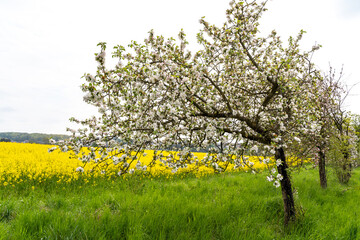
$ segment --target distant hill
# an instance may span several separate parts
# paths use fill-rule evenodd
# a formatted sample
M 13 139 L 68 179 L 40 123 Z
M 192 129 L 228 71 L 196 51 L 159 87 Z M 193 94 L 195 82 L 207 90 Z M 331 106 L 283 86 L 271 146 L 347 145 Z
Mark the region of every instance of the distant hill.
M 49 139 L 52 138 L 57 141 L 63 139 L 69 138 L 69 136 L 68 135 L 50 134 L 32 133 L 12 132 L 0 132 L 0 141 L 6 142 L 7 141 L 23 143 L 24 142 L 28 143 L 49 144 Z

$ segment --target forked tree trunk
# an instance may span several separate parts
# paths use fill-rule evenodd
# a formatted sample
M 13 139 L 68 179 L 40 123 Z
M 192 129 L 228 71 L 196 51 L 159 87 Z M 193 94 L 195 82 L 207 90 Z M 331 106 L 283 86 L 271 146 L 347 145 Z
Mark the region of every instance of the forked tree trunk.
M 285 154 L 283 148 L 278 148 L 277 150 L 276 148 L 275 158 L 281 160 L 281 164 L 277 168 L 279 173 L 282 175 L 283 179 L 280 181 L 281 185 L 282 195 L 284 206 L 284 222 L 286 226 L 290 221 L 291 221 L 295 220 L 296 214 L 294 199 L 293 194 L 290 177 L 287 171 L 288 166 L 286 162 Z
M 323 189 L 326 189 L 327 187 L 327 179 L 326 175 L 325 160 L 325 154 L 321 148 L 319 148 L 319 170 L 320 184 Z

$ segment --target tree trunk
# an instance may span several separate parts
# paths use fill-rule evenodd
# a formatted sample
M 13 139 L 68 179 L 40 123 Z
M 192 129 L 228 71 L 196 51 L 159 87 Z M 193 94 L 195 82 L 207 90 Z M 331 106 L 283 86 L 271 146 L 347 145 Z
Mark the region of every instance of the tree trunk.
M 324 153 L 322 148 L 319 148 L 319 170 L 320 184 L 323 189 L 326 189 L 327 187 L 327 181 L 325 165 L 325 153 Z
M 343 172 L 342 183 L 347 184 L 349 181 L 351 177 L 352 166 L 350 158 L 350 156 L 349 152 L 345 150 L 343 153 L 344 159 L 343 168 Z
M 295 219 L 296 215 L 295 206 L 292 189 L 290 177 L 287 171 L 288 166 L 286 162 L 285 154 L 283 148 L 278 148 L 277 150 L 276 148 L 275 158 L 281 160 L 281 165 L 277 166 L 278 172 L 278 173 L 282 175 L 283 179 L 280 181 L 281 185 L 282 195 L 284 206 L 284 222 L 286 226 L 290 221 L 296 220 Z

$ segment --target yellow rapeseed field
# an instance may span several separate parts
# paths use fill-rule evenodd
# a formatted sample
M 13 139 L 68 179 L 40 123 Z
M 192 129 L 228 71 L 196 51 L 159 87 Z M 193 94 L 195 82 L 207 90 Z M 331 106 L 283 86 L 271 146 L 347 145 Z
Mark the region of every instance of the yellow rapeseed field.
M 84 172 L 77 172 L 76 170 L 79 166 L 83 166 L 83 163 L 77 159 L 72 158 L 68 152 L 55 151 L 49 154 L 48 149 L 54 146 L 49 145 L 14 143 L 0 143 L 0 185 L 5 186 L 23 182 L 34 182 L 38 183 L 45 182 L 50 179 L 59 182 L 70 182 L 79 179 L 80 175 L 86 182 L 86 178 L 102 177 L 106 177 L 110 178 L 116 176 L 118 172 L 118 167 L 111 163 L 108 167 L 105 174 L 98 171 L 93 171 L 95 163 L 87 163 L 84 167 Z M 150 177 L 163 176 L 170 176 L 175 175 L 161 163 L 157 161 L 153 167 L 148 167 L 146 171 Z M 181 168 L 175 174 L 180 174 L 191 171 L 197 176 L 201 176 L 214 173 L 214 169 L 212 167 L 189 165 L 187 169 Z M 153 158 L 154 151 L 150 150 L 145 150 L 146 156 L 141 157 L 141 163 L 145 165 L 149 164 Z M 258 157 L 250 157 L 250 161 L 254 163 L 253 169 L 263 169 L 267 165 L 260 163 Z M 205 157 L 206 153 L 194 153 L 200 161 Z M 228 164 L 226 171 L 234 171 L 234 165 Z M 248 171 L 249 168 L 236 169 L 236 171 Z M 135 168 L 136 162 L 132 162 L 130 167 Z

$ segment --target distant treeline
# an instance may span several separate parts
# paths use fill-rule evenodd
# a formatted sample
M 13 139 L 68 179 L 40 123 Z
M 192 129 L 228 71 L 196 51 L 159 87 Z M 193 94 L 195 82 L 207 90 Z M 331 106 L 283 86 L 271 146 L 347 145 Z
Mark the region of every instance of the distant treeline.
M 51 138 L 57 141 L 59 140 L 68 138 L 70 136 L 65 135 L 51 134 L 31 133 L 11 132 L 0 132 L 0 142 L 7 142 L 32 143 L 45 144 L 49 144 L 49 139 Z

